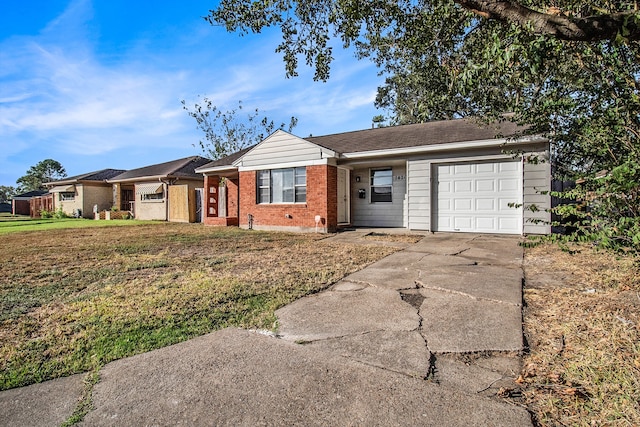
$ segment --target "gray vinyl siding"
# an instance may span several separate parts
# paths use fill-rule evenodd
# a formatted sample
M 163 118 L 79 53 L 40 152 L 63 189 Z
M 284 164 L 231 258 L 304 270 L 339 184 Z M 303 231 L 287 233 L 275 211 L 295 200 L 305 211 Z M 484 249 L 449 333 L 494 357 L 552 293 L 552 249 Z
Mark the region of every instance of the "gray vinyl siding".
M 408 210 L 408 228 L 419 230 L 430 230 L 431 208 L 431 161 L 427 160 L 415 160 L 407 162 Z
M 551 198 L 549 194 L 541 194 L 541 192 L 550 191 L 551 179 L 551 169 L 548 157 L 548 153 L 540 151 L 539 155 L 544 162 L 532 163 L 525 161 L 523 166 L 524 178 L 524 192 L 523 196 L 524 208 L 524 234 L 546 234 L 550 233 L 550 214 L 547 210 L 551 207 Z M 533 205 L 538 209 L 534 212 L 529 208 Z M 531 220 L 543 220 L 543 223 L 535 223 Z
M 283 131 L 277 131 L 253 149 L 243 156 L 240 163 L 240 167 L 251 168 L 267 168 L 272 165 L 301 162 L 311 162 L 329 158 L 334 156 L 334 153 L 330 151 Z
M 403 166 L 392 166 L 393 177 L 392 192 L 392 202 L 386 202 L 370 203 L 370 168 L 362 168 L 354 169 L 351 173 L 351 203 L 352 223 L 354 226 L 369 227 L 405 227 L 405 212 L 404 212 L 406 192 L 406 168 Z M 358 189 L 364 189 L 367 196 L 363 199 L 359 198 Z M 360 182 L 355 181 L 358 176 L 360 177 Z

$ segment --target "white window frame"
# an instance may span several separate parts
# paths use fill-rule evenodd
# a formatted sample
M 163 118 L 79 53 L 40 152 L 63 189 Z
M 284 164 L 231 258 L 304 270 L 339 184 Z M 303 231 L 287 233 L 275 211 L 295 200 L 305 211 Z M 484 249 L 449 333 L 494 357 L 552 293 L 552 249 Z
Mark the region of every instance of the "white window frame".
M 256 204 L 303 204 L 307 201 L 306 197 L 307 193 L 306 180 L 306 166 L 301 167 L 285 168 L 276 169 L 260 170 L 256 172 Z M 284 187 L 284 183 L 280 189 L 274 189 L 274 183 L 273 174 L 275 172 L 283 174 L 291 173 L 292 187 Z M 279 191 L 278 195 L 283 201 L 274 202 L 274 190 Z M 287 190 L 291 192 L 293 200 L 284 200 Z
M 59 200 L 62 201 L 75 201 L 75 192 L 60 192 L 59 195 Z
M 393 171 L 392 167 L 386 167 L 384 168 L 380 168 L 370 169 L 370 203 L 393 203 Z M 381 184 L 378 182 L 376 182 L 376 172 L 388 172 L 390 181 L 389 184 Z M 389 200 L 374 200 L 374 194 L 389 194 Z M 378 189 L 387 188 L 390 190 L 384 193 L 376 193 L 374 189 Z M 384 175 L 377 178 L 387 178 L 386 173 Z

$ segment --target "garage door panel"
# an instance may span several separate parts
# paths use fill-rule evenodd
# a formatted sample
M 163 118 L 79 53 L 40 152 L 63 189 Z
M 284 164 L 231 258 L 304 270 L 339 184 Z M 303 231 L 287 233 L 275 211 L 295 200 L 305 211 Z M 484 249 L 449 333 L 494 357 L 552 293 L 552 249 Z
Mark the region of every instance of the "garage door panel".
M 493 217 L 477 217 L 476 220 L 476 231 L 486 231 L 490 232 L 494 230 L 496 227 L 496 219 Z
M 499 190 L 502 191 L 510 191 L 514 192 L 518 190 L 519 184 L 520 183 L 516 182 L 512 179 L 500 179 L 499 182 Z
M 471 198 L 456 198 L 458 199 L 454 199 L 454 209 L 459 212 L 461 211 L 465 211 L 469 212 L 472 211 L 473 201 Z
M 469 164 L 457 164 L 459 165 L 454 165 L 452 173 L 456 175 L 473 173 L 471 169 L 473 165 Z
M 476 173 L 480 174 L 485 173 L 492 174 L 496 172 L 496 165 L 492 163 L 481 163 L 476 165 Z
M 475 187 L 477 192 L 494 192 L 496 187 L 495 179 L 478 179 L 477 178 Z
M 498 163 L 498 168 L 500 172 L 516 172 L 516 173 L 520 171 L 520 165 L 521 165 L 519 161 L 511 161 L 509 162 L 504 162 Z
M 453 231 L 520 234 L 522 229 L 522 208 L 509 207 L 509 203 L 522 203 L 522 170 L 521 163 L 517 161 L 495 161 L 493 162 L 472 162 L 436 165 L 434 175 L 437 180 L 433 218 L 435 231 Z
M 456 216 L 454 219 L 454 227 L 463 230 L 468 230 L 472 229 L 473 219 L 472 217 L 468 216 Z
M 495 211 L 497 203 L 496 203 L 495 199 L 481 199 L 479 198 L 475 200 L 476 210 L 481 211 Z
M 456 193 L 465 192 L 471 192 L 472 190 L 472 184 L 473 184 L 471 180 L 455 180 L 454 183 L 453 188 Z

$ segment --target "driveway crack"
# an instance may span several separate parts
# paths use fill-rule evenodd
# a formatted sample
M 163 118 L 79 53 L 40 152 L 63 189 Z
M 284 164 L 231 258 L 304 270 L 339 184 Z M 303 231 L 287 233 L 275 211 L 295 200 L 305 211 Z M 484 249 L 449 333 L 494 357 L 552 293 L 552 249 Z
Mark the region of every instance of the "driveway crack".
M 479 296 L 475 296 L 464 292 L 435 286 L 428 286 L 420 282 L 418 284 L 420 288 L 430 290 L 453 294 L 469 298 L 473 300 L 480 301 L 484 301 L 501 304 L 509 305 L 517 307 L 521 307 L 523 305 L 520 303 L 513 303 L 496 299 Z

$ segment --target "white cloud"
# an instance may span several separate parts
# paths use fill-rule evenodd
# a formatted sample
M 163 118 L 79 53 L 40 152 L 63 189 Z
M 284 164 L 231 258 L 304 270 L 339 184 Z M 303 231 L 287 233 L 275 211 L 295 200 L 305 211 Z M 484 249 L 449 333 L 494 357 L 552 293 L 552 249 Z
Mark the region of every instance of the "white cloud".
M 11 37 L 0 41 L 0 145 L 0 169 L 14 169 L 11 158 L 33 156 L 29 164 L 35 164 L 44 153 L 64 163 L 65 158 L 87 158 L 86 164 L 100 163 L 91 156 L 116 156 L 104 167 L 122 167 L 117 163 L 131 152 L 150 154 L 136 159 L 126 158 L 129 163 L 138 160 L 137 166 L 152 164 L 161 151 L 182 152 L 184 156 L 198 153 L 191 145 L 201 137 L 195 123 L 182 108 L 179 101 L 196 102 L 198 95 L 209 97 L 222 109 L 233 109 L 241 99 L 247 108 L 256 108 L 278 122 L 295 115 L 300 121 L 294 132 L 301 135 L 330 133 L 368 127 L 374 110 L 372 106 L 378 79 L 374 68 L 368 61 L 355 61 L 349 52 L 337 52 L 328 83 L 312 82 L 313 71 L 301 63 L 298 78 L 287 79 L 281 56 L 273 52 L 281 35 L 272 32 L 240 41 L 216 28 L 196 25 L 181 32 L 160 47 L 153 45 L 153 40 L 131 40 L 126 45 L 131 47 L 108 55 L 99 51 L 89 23 L 94 11 L 89 0 L 72 1 L 64 13 L 49 23 L 39 36 Z M 233 43 L 240 48 L 231 49 L 224 43 Z

